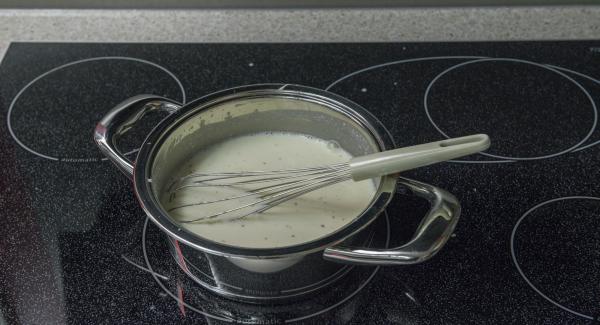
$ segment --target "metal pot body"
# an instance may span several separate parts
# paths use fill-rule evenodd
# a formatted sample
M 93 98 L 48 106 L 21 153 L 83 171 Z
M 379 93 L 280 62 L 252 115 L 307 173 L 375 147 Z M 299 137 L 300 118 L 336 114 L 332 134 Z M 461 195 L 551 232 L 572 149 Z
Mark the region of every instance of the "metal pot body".
M 427 184 L 394 176 L 386 176 L 376 180 L 377 191 L 369 206 L 349 224 L 313 241 L 285 247 L 250 248 L 228 245 L 200 237 L 183 229 L 161 206 L 161 197 L 172 180 L 175 171 L 195 153 L 207 146 L 229 138 L 253 133 L 278 131 L 304 133 L 323 139 L 333 140 L 352 155 L 358 156 L 395 148 L 393 142 L 384 126 L 366 110 L 345 98 L 322 90 L 297 85 L 263 84 L 233 88 L 208 95 L 184 106 L 169 99 L 151 95 L 136 96 L 116 106 L 98 124 L 95 130 L 95 140 L 104 154 L 134 182 L 134 190 L 141 205 L 150 219 L 164 231 L 167 236 L 171 253 L 184 272 L 209 289 L 226 297 L 255 302 L 284 300 L 315 292 L 343 276 L 348 269 L 347 264 L 382 265 L 418 263 L 430 258 L 445 244 L 457 222 L 460 208 L 455 198 L 447 192 Z M 419 226 L 413 239 L 405 245 L 391 249 L 371 249 L 365 246 L 370 233 L 369 226 L 381 213 L 394 194 L 398 181 L 413 193 L 431 202 L 431 208 Z M 146 114 L 158 110 L 172 113 L 154 128 L 143 143 L 134 164 L 115 147 L 119 136 L 126 132 Z
M 301 255 L 271 259 L 254 259 L 222 256 L 201 251 L 188 246 L 165 234 L 166 239 L 172 257 L 183 271 L 198 284 L 218 294 L 234 300 L 252 303 L 273 302 L 282 303 L 296 300 L 318 292 L 326 288 L 342 278 L 356 266 L 332 262 L 324 259 L 322 251 Z M 374 232 L 371 226 L 348 239 L 346 242 L 369 247 L 373 239 Z

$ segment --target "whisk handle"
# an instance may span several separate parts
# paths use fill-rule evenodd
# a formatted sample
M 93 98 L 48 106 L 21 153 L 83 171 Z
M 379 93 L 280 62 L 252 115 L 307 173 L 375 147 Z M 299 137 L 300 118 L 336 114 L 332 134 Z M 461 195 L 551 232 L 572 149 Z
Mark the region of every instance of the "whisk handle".
M 484 134 L 478 134 L 467 136 L 454 138 L 423 144 L 391 150 L 380 152 L 351 159 L 349 163 L 352 178 L 356 181 L 400 172 L 472 154 L 485 150 L 490 146 L 490 140 L 488 136 Z
M 94 139 L 101 151 L 127 176 L 132 180 L 134 168 L 133 162 L 128 158 L 117 148 L 116 143 L 119 137 L 131 129 L 135 123 L 144 117 L 147 113 L 158 110 L 172 112 L 180 108 L 182 106 L 175 101 L 154 95 L 139 95 L 128 99 L 120 103 L 108 112 L 100 122 L 96 125 L 94 133 Z

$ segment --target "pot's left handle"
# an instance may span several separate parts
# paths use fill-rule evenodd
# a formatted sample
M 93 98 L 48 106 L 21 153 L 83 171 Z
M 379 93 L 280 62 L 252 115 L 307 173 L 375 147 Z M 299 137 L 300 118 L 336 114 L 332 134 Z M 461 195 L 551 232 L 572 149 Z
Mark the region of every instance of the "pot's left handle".
M 101 121 L 95 126 L 94 139 L 102 152 L 127 176 L 132 180 L 134 167 L 133 162 L 117 149 L 116 142 L 119 137 L 131 129 L 133 125 L 148 113 L 154 111 L 165 111 L 170 113 L 180 108 L 181 104 L 170 99 L 154 95 L 140 95 L 130 98 L 120 103 L 107 113 Z
M 405 178 L 399 177 L 399 184 L 406 187 L 415 195 L 426 199 L 430 202 L 431 207 L 417 228 L 414 237 L 407 243 L 399 247 L 386 249 L 376 249 L 353 247 L 336 246 L 325 249 L 324 254 L 324 259 L 348 264 L 369 265 L 402 265 L 420 263 L 430 258 L 438 252 L 445 244 L 454 230 L 460 214 L 461 209 L 458 200 L 451 194 L 444 190 L 428 184 Z

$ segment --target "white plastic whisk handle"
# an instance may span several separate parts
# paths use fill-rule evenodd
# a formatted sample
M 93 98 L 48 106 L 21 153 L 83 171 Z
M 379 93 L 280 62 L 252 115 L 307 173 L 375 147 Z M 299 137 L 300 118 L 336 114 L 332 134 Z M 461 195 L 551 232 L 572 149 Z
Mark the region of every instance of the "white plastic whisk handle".
M 478 134 L 467 136 L 454 138 L 423 144 L 390 150 L 367 155 L 354 158 L 349 161 L 350 171 L 352 179 L 356 181 L 400 172 L 445 161 L 465 156 L 486 150 L 490 145 L 490 140 L 488 136 L 484 134 Z

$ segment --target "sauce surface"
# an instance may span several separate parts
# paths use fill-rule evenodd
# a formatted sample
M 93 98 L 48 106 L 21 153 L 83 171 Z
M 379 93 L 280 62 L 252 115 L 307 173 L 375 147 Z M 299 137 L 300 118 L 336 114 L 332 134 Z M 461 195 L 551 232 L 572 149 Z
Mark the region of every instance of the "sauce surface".
M 376 191 L 374 182 L 370 180 L 356 182 L 349 180 L 316 190 L 282 203 L 260 214 L 254 214 L 235 220 L 231 217 L 216 217 L 209 222 L 181 223 L 182 227 L 199 236 L 218 242 L 233 246 L 253 248 L 268 248 L 289 246 L 312 241 L 336 231 L 351 222 L 368 207 Z M 216 172 L 264 171 L 323 166 L 349 161 L 353 157 L 334 142 L 301 134 L 270 132 L 237 137 L 218 143 L 199 152 L 183 165 L 176 177 L 180 178 L 195 172 L 209 173 Z M 254 196 L 211 204 L 196 205 L 177 208 L 183 205 L 235 196 L 245 193 L 229 187 L 209 186 L 211 187 L 188 187 L 178 190 L 174 196 L 166 192 L 162 199 L 163 206 L 175 221 L 190 220 L 256 201 Z

